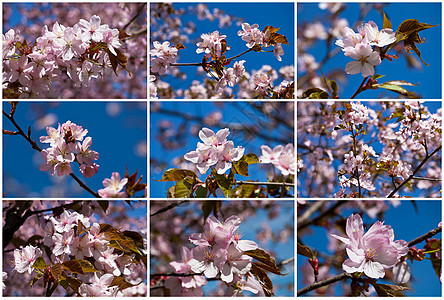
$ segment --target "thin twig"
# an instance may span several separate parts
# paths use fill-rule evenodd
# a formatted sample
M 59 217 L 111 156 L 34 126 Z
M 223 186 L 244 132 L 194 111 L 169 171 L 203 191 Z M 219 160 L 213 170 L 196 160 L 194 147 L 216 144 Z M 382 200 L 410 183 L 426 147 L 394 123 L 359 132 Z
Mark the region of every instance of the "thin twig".
M 411 178 L 415 180 L 431 181 L 443 181 L 439 178 L 432 178 L 422 177 L 418 177 L 415 176 Z
M 133 21 L 135 21 L 144 10 L 144 6 L 145 7 L 147 3 L 146 2 L 142 4 L 139 8 L 136 14 L 123 28 L 123 30 L 127 30 L 126 29 Z
M 304 223 L 298 224 L 298 228 L 297 226 L 298 231 L 306 227 L 311 224 L 314 224 L 326 216 L 327 216 L 331 213 L 332 213 L 339 207 L 347 203 L 349 201 L 344 200 L 340 200 L 332 206 L 324 212 L 323 212 L 312 220 L 308 220 Z
M 297 291 L 297 296 L 300 296 L 316 289 L 321 287 L 326 286 L 339 281 L 346 279 L 353 278 L 353 274 L 345 273 L 345 272 L 336 276 L 326 279 L 325 280 L 313 283 Z
M 415 177 L 416 173 L 418 173 L 424 164 L 435 154 L 442 148 L 442 145 L 441 145 L 423 159 L 420 164 L 416 167 L 412 174 L 405 180 L 387 196 L 387 198 L 391 198 L 392 197 L 406 184 L 412 179 Z
M 294 183 L 278 182 L 261 182 L 243 181 L 236 181 L 235 184 L 242 185 L 242 184 L 251 185 L 262 185 L 279 186 L 284 186 L 282 187 L 289 186 L 294 187 Z
M 297 224 L 298 228 L 302 225 L 300 224 L 305 224 L 313 214 L 322 209 L 323 206 L 329 202 L 326 201 L 317 201 L 310 205 L 300 217 L 298 215 Z
M 14 117 L 8 114 L 3 110 L 3 115 L 6 116 L 9 121 L 15 126 L 18 131 L 18 134 L 24 137 L 32 147 L 34 149 L 40 152 L 43 150 L 37 145 L 37 143 L 33 140 L 31 139 L 30 134 L 28 135 L 24 133 L 24 132 L 14 119 Z M 72 173 L 69 175 L 84 189 L 95 197 L 97 198 L 101 198 L 97 193 L 92 190 L 75 175 Z M 30 133 L 30 126 L 28 130 Z
M 431 237 L 432 237 L 442 231 L 442 227 L 440 226 L 430 231 L 423 235 L 412 240 L 408 243 L 408 247 L 410 247 L 419 243 L 420 243 L 425 240 Z
M 198 276 L 202 276 L 203 274 L 203 272 L 199 273 L 178 273 L 172 272 L 170 273 L 158 273 L 150 274 L 151 279 L 153 277 L 169 276 L 167 277 L 187 277 Z
M 352 95 L 350 99 L 353 99 L 361 92 L 365 82 L 369 77 L 368 75 L 367 77 L 365 77 L 363 81 L 362 81 L 360 85 L 353 95 Z
M 150 217 L 152 217 L 158 214 L 165 212 L 178 206 L 184 203 L 186 203 L 190 201 L 191 200 L 181 200 L 183 201 L 176 202 L 169 205 L 163 208 L 162 208 L 155 212 L 151 214 L 150 213 Z

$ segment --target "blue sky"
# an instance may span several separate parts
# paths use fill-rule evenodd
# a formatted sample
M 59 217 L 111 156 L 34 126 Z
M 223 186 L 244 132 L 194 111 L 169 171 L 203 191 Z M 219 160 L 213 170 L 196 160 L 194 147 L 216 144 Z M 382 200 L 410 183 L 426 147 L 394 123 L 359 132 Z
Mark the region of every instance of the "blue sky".
M 417 45 L 423 59 L 429 66 L 422 65 L 422 69 L 408 69 L 404 56 L 392 62 L 384 60 L 375 70 L 376 74 L 387 75 L 379 80 L 380 83 L 392 80 L 404 80 L 419 85 L 415 87 L 407 87 L 407 90 L 415 92 L 428 99 L 441 99 L 442 39 L 442 25 L 419 32 L 422 39 L 426 38 L 424 43 Z M 420 22 L 434 25 L 442 24 L 441 13 L 441 3 L 411 3 L 388 3 L 383 9 L 391 22 L 392 27 L 395 31 L 402 22 L 407 19 L 416 19 Z M 298 26 L 307 22 L 320 21 L 326 28 L 330 27 L 326 11 L 318 8 L 318 3 L 300 3 L 297 8 L 298 18 Z M 347 84 L 339 83 L 340 89 L 339 94 L 341 98 L 350 98 L 363 79 L 362 74 L 349 75 L 343 72 L 348 80 Z M 322 70 L 326 74 L 335 69 L 344 70 L 346 64 L 353 60 L 345 56 L 341 52 L 326 63 Z M 340 14 L 340 18 L 347 18 L 350 27 L 356 22 L 359 15 L 359 3 L 346 3 L 346 10 Z M 319 41 L 308 49 L 308 53 L 312 54 L 319 63 L 326 54 L 326 41 Z M 364 23 L 374 21 L 382 29 L 382 14 L 373 9 L 364 19 Z M 362 99 L 376 98 L 382 91 L 378 90 L 367 90 L 356 97 Z M 391 98 L 397 97 L 397 94 L 388 91 L 383 94 Z M 395 54 L 394 50 L 390 50 L 387 54 Z M 337 47 L 332 40 L 332 49 Z M 416 56 L 412 51 L 411 55 Z M 353 30 L 357 31 L 356 26 Z
M 216 104 L 212 102 L 162 102 L 161 107 L 167 109 L 180 112 L 184 112 L 203 117 L 211 112 L 218 111 L 222 113 L 223 117 L 221 122 L 238 125 L 243 124 L 261 126 L 264 134 L 285 140 L 288 143 L 294 143 L 294 138 L 288 139 L 289 133 L 293 138 L 293 131 L 278 126 L 278 130 L 269 131 L 261 125 L 269 121 L 268 119 L 258 116 L 255 111 L 251 107 L 248 102 L 228 102 L 224 105 Z M 196 150 L 197 142 L 201 141 L 197 133 L 202 127 L 207 127 L 217 132 L 220 128 L 193 122 L 197 129 L 195 136 L 191 136 L 189 132 L 186 133 L 186 144 L 181 148 L 169 151 L 162 148 L 160 142 L 155 138 L 159 130 L 159 122 L 164 119 L 171 121 L 176 129 L 181 124 L 183 124 L 183 119 L 175 116 L 169 116 L 162 114 L 151 112 L 150 117 L 150 151 L 151 157 L 167 163 L 167 166 L 160 172 L 151 170 L 150 181 L 150 195 L 155 198 L 166 197 L 166 193 L 169 187 L 175 184 L 174 182 L 155 182 L 154 179 L 158 180 L 161 178 L 164 171 L 170 168 L 177 168 L 172 162 L 172 158 L 182 156 L 191 151 Z M 276 141 L 265 140 L 262 138 L 246 139 L 243 133 L 242 134 L 236 133 L 230 130 L 230 135 L 226 138 L 233 141 L 235 147 L 242 146 L 245 148 L 245 154 L 254 152 L 257 156 L 261 155 L 260 146 L 265 144 L 273 148 L 279 144 L 283 144 Z M 252 180 L 267 181 L 266 172 L 272 170 L 271 164 L 254 164 L 249 167 L 250 178 L 238 175 L 238 180 Z M 207 174 L 198 176 L 203 180 L 208 176 L 209 172 Z M 279 174 L 278 169 L 275 173 Z
M 385 214 L 385 218 L 379 221 L 385 221 L 385 224 L 393 227 L 395 235 L 395 240 L 401 239 L 408 242 L 436 228 L 441 220 L 441 201 L 427 200 L 419 200 L 415 201 L 418 208 L 418 213 L 416 213 L 410 200 L 401 200 L 401 206 L 395 207 L 389 204 L 389 209 Z M 412 288 L 416 291 L 407 291 L 405 295 L 414 296 L 441 296 L 441 284 L 432 267 L 428 260 L 424 260 L 420 262 L 414 261 L 412 265 L 409 260 L 408 263 L 412 272 Z M 327 250 L 328 239 L 325 228 L 311 226 L 312 232 L 307 235 L 301 236 L 303 243 L 313 249 L 326 254 L 333 254 Z M 298 289 L 302 288 L 302 276 L 299 268 L 308 260 L 304 257 L 298 254 L 297 267 L 298 265 L 298 277 L 297 281 Z M 341 210 L 340 215 L 346 219 L 352 214 L 359 211 L 348 206 L 347 209 Z M 372 219 L 368 216 L 364 214 L 363 220 L 366 231 L 378 219 Z M 418 249 L 422 248 L 425 242 L 415 245 Z M 442 234 L 440 233 L 433 238 L 441 239 Z M 334 292 L 339 293 L 338 288 Z M 340 273 L 334 273 L 331 275 L 336 275 Z
M 85 178 L 73 164 L 73 172 L 88 186 L 96 192 L 103 187 L 102 182 L 104 178 L 110 178 L 113 172 L 119 172 L 123 178 L 126 165 L 130 174 L 137 170 L 139 176 L 143 175 L 143 182 L 146 182 L 147 170 L 147 157 L 143 150 L 146 145 L 147 134 L 146 130 L 147 118 L 146 104 L 142 102 L 112 102 L 67 102 L 59 103 L 53 102 L 20 102 L 14 118 L 26 133 L 28 126 L 33 127 L 31 136 L 43 150 L 50 145 L 39 143 L 39 136 L 47 135 L 46 128 L 39 129 L 35 120 L 47 113 L 54 114 L 57 119 L 51 126 L 55 127 L 69 120 L 89 130 L 87 136 L 92 137 L 92 150 L 99 152 L 99 158 L 96 162 L 100 166 L 97 174 L 90 178 Z M 60 189 L 60 197 L 93 197 L 89 193 L 79 188 L 77 183 L 69 176 L 51 176 L 49 172 L 42 172 L 37 168 L 43 161 L 38 151 L 32 149 L 22 136 L 3 135 L 3 192 L 6 197 L 48 197 L 48 190 Z M 3 128 L 9 130 L 15 129 L 8 119 L 3 118 Z M 4 103 L 3 108 L 8 114 L 10 110 L 10 103 Z M 111 115 L 112 110 L 117 114 Z
M 367 143 L 370 146 L 372 146 L 377 154 L 381 153 L 383 145 L 378 141 L 372 138 L 372 134 L 375 130 L 373 125 L 371 131 L 368 130 L 367 136 L 357 138 Z M 304 190 L 304 186 L 306 182 L 307 178 L 307 172 L 305 171 L 298 174 L 299 189 L 298 191 L 301 197 L 307 197 L 307 190 Z M 442 107 L 441 101 L 430 101 L 420 104 L 427 107 L 428 107 L 430 113 L 436 113 L 438 109 Z M 381 111 L 381 105 L 377 102 L 367 102 L 363 101 L 362 104 L 376 111 Z M 406 195 L 414 197 L 419 197 L 421 190 L 407 191 L 409 190 L 405 189 L 401 191 L 401 195 Z M 333 165 L 337 171 L 339 171 L 339 167 L 342 162 L 338 160 L 333 161 Z M 310 137 L 314 144 L 319 144 L 319 136 L 317 135 L 313 137 Z M 328 141 L 328 147 L 333 147 L 336 142 L 330 138 L 324 141 Z M 338 179 L 335 183 L 334 193 L 336 193 L 340 187 Z M 305 153 L 308 151 L 298 148 L 298 153 Z M 377 179 L 375 187 L 379 188 L 377 184 L 383 182 Z M 304 137 L 298 136 L 299 144 L 304 142 L 300 140 Z M 387 123 L 394 123 L 397 119 L 392 119 Z M 318 102 L 314 102 L 313 105 L 319 106 L 321 104 Z M 383 112 L 383 116 L 388 116 L 388 111 Z M 323 197 L 332 197 L 335 195 L 327 195 L 327 194 Z M 388 178 L 384 173 L 381 178 Z M 439 151 L 436 155 L 439 155 L 443 152 Z M 416 163 L 411 166 L 416 168 Z M 304 162 L 307 163 L 307 160 L 303 158 Z M 419 174 L 423 172 L 425 171 L 420 171 Z M 422 169 L 425 170 L 426 166 Z
M 259 70 L 262 65 L 269 65 L 277 70 L 282 67 L 288 65 L 294 65 L 294 49 L 295 45 L 294 34 L 294 3 L 264 3 L 206 3 L 211 12 L 215 7 L 226 12 L 224 13 L 240 18 L 251 25 L 258 24 L 260 30 L 267 26 L 271 26 L 280 28 L 279 33 L 285 35 L 290 45 L 282 45 L 285 53 L 282 57 L 282 62 L 278 61 L 273 53 L 261 53 L 251 52 L 237 59 L 240 60 L 246 60 L 245 65 L 246 71 Z M 220 28 L 218 19 L 212 22 L 207 20 L 198 20 L 196 16 L 188 13 L 181 17 L 183 25 L 192 20 L 196 25 L 197 31 L 190 35 L 191 44 L 183 44 L 187 48 L 179 51 L 178 63 L 200 63 L 204 54 L 196 54 L 196 43 L 201 41 L 200 35 L 204 33 L 211 33 L 218 30 L 221 34 L 227 35 L 226 40 L 231 49 L 226 52 L 226 57 L 231 57 L 241 53 L 248 49 L 245 42 L 237 34 L 238 30 L 242 30 L 241 26 L 237 26 L 235 20 L 229 28 Z M 180 88 L 187 88 L 193 79 L 203 82 L 206 76 L 196 75 L 196 71 L 197 67 L 180 67 L 180 71 L 186 73 L 188 77 L 186 81 L 179 81 L 171 77 L 162 80 L 171 84 L 175 89 Z M 187 8 L 193 3 L 173 3 L 174 9 Z M 150 39 L 150 47 L 152 48 L 152 42 Z

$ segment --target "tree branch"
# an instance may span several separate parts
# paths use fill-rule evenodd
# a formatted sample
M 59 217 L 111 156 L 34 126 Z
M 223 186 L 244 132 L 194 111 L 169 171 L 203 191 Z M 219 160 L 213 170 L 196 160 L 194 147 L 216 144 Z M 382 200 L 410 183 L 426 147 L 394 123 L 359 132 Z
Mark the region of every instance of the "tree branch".
M 147 3 L 146 2 L 142 4 L 139 8 L 137 12 L 133 18 L 123 27 L 123 30 L 126 30 L 127 27 L 138 18 L 140 14 L 144 11 L 144 7 L 145 7 Z
M 298 221 L 298 231 L 310 225 L 315 223 L 331 213 L 332 213 L 339 207 L 347 203 L 347 201 L 345 200 L 339 200 L 338 202 L 325 211 L 318 215 L 318 216 L 311 220 L 306 220 L 303 224 L 301 221 L 300 225 Z
M 442 145 L 441 145 L 423 159 L 420 164 L 416 167 L 412 174 L 405 180 L 387 196 L 387 198 L 391 198 L 392 197 L 406 184 L 412 179 L 415 177 L 416 173 L 418 173 L 424 164 L 435 154 L 442 148 Z
M 155 212 L 150 214 L 150 217 L 152 217 L 158 214 L 163 213 L 180 205 L 184 203 L 186 203 L 190 201 L 191 200 L 181 200 L 183 201 L 176 202 L 169 205 L 163 208 L 162 208 Z
M 261 182 L 243 181 L 236 181 L 235 184 L 239 184 L 240 185 L 244 184 L 251 185 L 262 185 L 279 186 L 283 186 L 281 187 L 289 186 L 294 187 L 294 183 L 278 182 Z
M 344 272 L 339 275 L 326 279 L 325 280 L 313 283 L 297 291 L 297 296 L 300 296 L 321 287 L 329 285 L 338 281 L 340 281 L 349 278 L 353 278 L 353 274 L 351 274 Z M 410 247 L 419 243 L 433 236 L 442 231 L 442 227 L 438 227 L 423 235 L 412 240 L 408 243 L 408 247 Z
M 43 150 L 37 145 L 37 143 L 33 140 L 31 139 L 30 135 L 31 131 L 31 127 L 28 128 L 28 134 L 25 134 L 24 132 L 19 125 L 18 125 L 13 116 L 8 114 L 3 110 L 3 115 L 15 126 L 18 131 L 18 134 L 24 137 L 32 147 L 34 149 L 40 152 Z M 73 173 L 69 175 L 85 190 L 97 198 L 101 198 L 98 194 L 91 189 L 84 183 Z
M 297 296 L 300 296 L 316 289 L 321 287 L 326 286 L 339 281 L 346 279 L 353 278 L 353 275 L 345 272 L 336 276 L 329 278 L 325 280 L 313 283 L 297 291 Z
M 360 85 L 353 95 L 352 95 L 350 99 L 353 99 L 361 92 L 365 82 L 369 77 L 368 75 L 367 77 L 365 77 L 363 81 L 362 81 Z
M 152 277 L 156 277 L 167 276 L 172 277 L 187 277 L 198 276 L 202 276 L 203 274 L 203 272 L 199 273 L 178 273 L 172 272 L 170 273 L 158 273 L 150 274 L 151 279 Z
M 421 236 L 416 238 L 412 240 L 408 243 L 408 247 L 410 247 L 414 245 L 418 244 L 427 239 L 431 237 L 432 237 L 440 232 L 442 232 L 442 227 L 438 227 L 434 229 Z

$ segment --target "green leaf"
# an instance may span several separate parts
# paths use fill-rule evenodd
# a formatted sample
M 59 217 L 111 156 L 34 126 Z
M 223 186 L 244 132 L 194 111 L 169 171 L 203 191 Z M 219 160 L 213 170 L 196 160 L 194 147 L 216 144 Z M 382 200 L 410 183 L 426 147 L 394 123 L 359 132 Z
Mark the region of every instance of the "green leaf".
M 248 163 L 242 160 L 236 161 L 238 162 L 233 163 L 233 171 L 235 174 L 239 174 L 244 176 L 249 177 L 248 169 L 249 165 Z
M 57 280 L 59 280 L 61 276 L 64 269 L 63 265 L 59 263 L 54 265 L 51 268 L 51 273 L 53 277 Z
M 253 198 L 254 196 L 252 194 L 255 189 L 255 186 L 250 184 L 243 184 L 234 188 L 231 194 L 231 197 L 234 198 Z
M 336 97 L 337 96 L 338 86 L 335 80 L 330 80 L 328 81 L 332 89 L 332 97 Z
M 128 282 L 122 277 L 120 277 L 114 276 L 113 280 L 110 285 L 111 286 L 118 286 L 118 290 L 121 291 L 128 288 L 136 286 L 143 282 L 143 281 L 140 282 L 136 284 L 132 284 Z
M 336 126 L 335 125 L 334 130 L 346 129 L 346 126 L 342 124 L 340 124 Z
M 315 256 L 310 248 L 301 244 L 298 241 L 297 248 L 297 254 L 302 255 L 309 258 L 315 258 Z
M 205 184 L 203 185 L 198 186 L 194 194 L 195 198 L 206 198 L 208 193 L 208 190 Z
M 319 88 L 312 87 L 304 91 L 301 98 L 316 99 L 328 99 L 329 97 L 328 93 L 325 91 Z
M 219 211 L 222 204 L 222 201 L 220 200 L 204 200 L 202 204 L 202 210 L 204 218 L 204 222 L 205 222 L 207 218 L 211 213 L 212 211 L 214 216 L 217 216 Z
M 256 279 L 260 284 L 266 296 L 269 297 L 274 295 L 273 290 L 273 284 L 272 282 L 265 271 L 255 264 L 253 263 L 251 267 L 250 272 L 253 274 Z
M 407 53 L 409 53 L 413 50 L 423 63 L 428 66 L 424 61 L 421 56 L 420 52 L 415 43 L 420 44 L 424 42 L 419 35 L 420 31 L 434 27 L 439 25 L 433 25 L 424 23 L 420 23 L 417 19 L 407 19 L 400 24 L 396 33 L 397 35 L 397 41 L 404 41 L 404 47 Z
M 67 278 L 62 277 L 62 278 L 59 282 L 60 285 L 67 290 L 69 286 L 70 287 L 71 287 L 75 293 L 79 294 L 79 287 L 84 283 L 81 281 L 73 277 L 65 277 Z
M 249 165 L 257 163 L 260 163 L 260 161 L 257 155 L 253 153 L 249 153 L 245 155 L 240 159 L 248 163 Z
M 248 169 L 249 165 L 257 163 L 260 163 L 259 159 L 256 154 L 252 153 L 248 153 L 250 154 L 243 155 L 243 157 L 238 161 L 233 163 L 233 170 L 234 174 L 239 174 L 247 177 L 249 176 Z
M 419 85 L 419 83 L 417 84 L 410 83 L 406 81 L 400 80 L 391 80 L 393 81 L 388 81 L 383 84 L 389 84 L 401 86 L 415 86 Z M 377 83 L 376 86 L 378 85 Z
M 412 290 L 411 288 L 403 286 L 386 284 L 371 283 L 374 287 L 376 291 L 378 296 L 386 297 L 390 297 L 403 296 L 402 291 L 407 290 Z
M 383 29 L 386 28 L 392 29 L 392 27 L 391 23 L 388 19 L 384 11 L 383 12 Z
M 228 176 L 224 174 L 220 175 L 221 174 L 215 174 L 214 176 L 218 185 L 222 190 L 225 196 L 226 197 L 230 197 L 231 193 L 234 183 L 234 174 L 231 170 Z
M 384 83 L 378 84 L 374 84 L 373 87 L 383 88 L 397 93 L 402 95 L 407 96 L 410 98 L 417 98 L 416 94 L 412 92 L 410 92 L 402 87 L 401 86 L 401 85 L 405 85 L 414 86 L 419 84 L 412 84 L 407 82 L 399 81 L 389 81 Z
M 281 271 L 276 265 L 274 258 L 266 252 L 263 250 L 258 248 L 254 250 L 245 251 L 244 254 L 249 256 L 259 261 L 261 263 L 256 265 L 260 266 L 263 269 L 278 275 L 286 275 L 281 273 Z
M 189 170 L 183 169 L 172 168 L 165 171 L 161 179 L 159 180 L 154 180 L 158 182 L 167 181 L 178 181 L 187 177 L 191 177 L 196 178 L 197 176 L 194 172 Z
M 30 284 L 30 289 L 28 290 L 31 290 L 33 285 L 39 280 L 37 279 L 39 279 L 44 275 L 41 273 L 37 273 L 39 274 L 36 274 L 34 278 L 32 280 Z
M 109 200 L 99 200 L 97 201 L 99 205 L 103 211 L 105 214 L 106 212 L 106 211 L 108 208 L 109 204 Z
M 95 268 L 89 261 L 80 259 L 74 259 L 63 262 L 63 268 L 73 273 L 85 275 L 85 273 L 97 272 L 101 272 L 99 270 L 95 269 Z
M 45 270 L 47 266 L 43 258 L 44 257 L 38 257 L 34 263 L 33 266 L 34 268 L 42 270 Z
M 189 198 L 192 193 L 194 181 L 194 178 L 188 177 L 179 180 L 174 186 L 169 189 L 168 190 L 167 194 L 168 198 Z
M 383 75 L 375 74 L 372 76 L 372 79 L 376 80 L 381 78 L 387 75 Z

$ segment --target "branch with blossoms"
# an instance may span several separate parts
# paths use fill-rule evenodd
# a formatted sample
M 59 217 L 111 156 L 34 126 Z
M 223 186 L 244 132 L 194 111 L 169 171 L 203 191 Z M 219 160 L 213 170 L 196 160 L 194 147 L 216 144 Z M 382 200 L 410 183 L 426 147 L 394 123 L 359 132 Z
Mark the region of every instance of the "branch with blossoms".
M 321 266 L 318 258 L 320 254 L 298 242 L 298 254 L 308 257 L 309 266 L 305 269 L 309 275 L 311 270 L 314 282 L 297 291 L 299 296 L 315 290 L 321 294 L 327 293 L 331 284 L 344 280 L 351 279 L 350 289 L 353 296 L 368 295 L 370 284 L 374 288 L 378 296 L 402 296 L 402 291 L 412 289 L 407 284 L 412 276 L 407 260 L 414 261 L 429 259 L 438 277 L 441 277 L 441 257 L 437 253 L 441 251 L 441 240 L 431 238 L 442 231 L 441 223 L 434 229 L 419 237 L 412 240 L 408 243 L 402 240 L 394 240 L 394 232 L 390 226 L 378 221 L 371 226 L 365 234 L 362 220 L 360 214 L 354 214 L 347 218 L 345 230 L 347 237 L 329 233 L 332 237 L 345 244 L 348 257 L 342 264 L 342 268 L 345 272 L 335 276 L 329 277 L 326 272 L 327 264 L 333 263 L 326 258 L 326 263 Z M 377 282 L 379 278 L 392 279 L 396 285 Z M 426 241 L 423 249 L 417 249 L 414 245 Z M 338 250 L 337 255 L 341 259 L 343 250 Z M 393 275 L 387 276 L 386 271 L 392 269 Z M 303 281 L 308 283 L 310 279 Z M 318 276 L 322 276 L 320 281 Z
M 204 182 L 191 170 L 174 168 L 166 170 L 159 181 L 176 181 L 175 185 L 168 189 L 167 196 L 171 198 L 206 198 L 210 196 L 217 197 L 217 191 L 219 187 L 225 197 L 246 198 L 272 196 L 278 195 L 284 197 L 293 186 L 294 164 L 294 151 L 293 144 L 279 145 L 272 149 L 264 144 L 261 148 L 263 154 L 259 157 L 253 153 L 244 154 L 245 150 L 241 145 L 235 148 L 233 141 L 228 141 L 227 137 L 230 132 L 228 128 L 222 129 L 215 133 L 210 129 L 204 127 L 199 132 L 199 136 L 204 143 L 198 142 L 196 150 L 185 154 L 184 159 L 196 164 L 197 170 L 202 174 L 206 174 L 208 170 L 212 170 Z M 250 165 L 258 163 L 271 163 L 282 172 L 282 183 L 270 183 L 250 181 L 236 181 L 235 174 L 249 176 L 248 169 Z M 267 188 L 259 187 L 266 184 Z
M 52 213 L 44 217 L 24 220 L 19 226 L 39 219 L 38 226 L 35 230 L 45 232 L 40 236 L 34 235 L 26 241 L 16 237 L 13 241 L 14 245 L 22 245 L 14 250 L 13 269 L 9 274 L 19 273 L 29 286 L 29 290 L 37 289 L 44 293 L 46 297 L 50 297 L 56 292 L 60 295 L 62 287 L 68 294 L 74 294 L 85 297 L 102 296 L 116 296 L 146 294 L 146 290 L 142 292 L 138 291 L 138 285 L 145 285 L 142 278 L 133 277 L 141 275 L 140 270 L 147 267 L 146 240 L 140 232 L 118 229 L 107 223 L 96 223 L 90 222 L 93 212 L 99 216 L 101 212 L 113 211 L 114 202 L 102 201 L 75 201 L 71 203 L 48 209 L 30 209 L 34 205 L 33 201 L 16 201 L 6 209 L 8 219 L 17 209 L 21 209 L 25 203 L 26 212 L 29 216 L 51 210 Z M 32 280 L 26 281 L 28 274 L 33 276 Z
M 411 192 L 417 192 L 436 197 L 439 188 L 441 168 L 439 162 L 442 148 L 441 127 L 442 120 L 439 112 L 431 114 L 427 104 L 422 101 L 407 101 L 403 103 L 382 102 L 369 104 L 360 102 L 334 103 L 299 104 L 298 117 L 298 136 L 300 136 L 298 159 L 298 171 L 301 175 L 299 184 L 307 180 L 299 195 L 324 197 L 330 194 L 338 198 L 371 197 L 401 197 Z M 321 192 L 315 187 L 322 184 L 328 191 Z M 373 110 L 372 106 L 380 107 Z M 340 191 L 334 192 L 335 187 Z
M 13 124 L 17 131 L 2 130 L 4 135 L 21 135 L 30 144 L 32 148 L 40 152 L 44 162 L 40 164 L 39 170 L 44 172 L 49 171 L 52 176 L 64 176 L 69 175 L 85 190 L 96 198 L 114 198 L 133 197 L 137 192 L 144 191 L 146 195 L 146 184 L 141 183 L 142 177 L 137 178 L 137 171 L 129 176 L 127 169 L 125 174 L 125 178 L 121 179 L 120 173 L 113 172 L 111 179 L 106 178 L 103 181 L 104 188 L 96 192 L 89 187 L 73 173 L 71 163 L 77 163 L 80 171 L 84 177 L 89 178 L 95 175 L 98 171 L 99 166 L 94 161 L 99 159 L 99 153 L 91 149 L 92 137 L 85 137 L 88 132 L 88 130 L 68 120 L 56 129 L 52 127 L 47 127 L 46 129 L 48 136 L 40 136 L 40 143 L 48 143 L 51 147 L 44 149 L 40 148 L 37 144 L 31 137 L 31 127 L 29 127 L 27 135 L 13 117 L 16 111 L 19 102 L 11 102 L 11 109 L 9 114 L 3 110 L 3 115 Z M 125 186 L 125 191 L 121 191 Z
M 61 78 L 62 71 L 74 82 L 76 87 L 89 87 L 94 79 L 110 77 L 113 71 L 117 75 L 117 66 L 123 68 L 131 77 L 131 73 L 127 68 L 127 58 L 120 49 L 122 45 L 122 39 L 129 36 L 122 30 L 109 28 L 107 24 L 101 24 L 100 16 L 94 15 L 89 21 L 82 19 L 72 27 L 66 27 L 56 22 L 51 32 L 46 25 L 42 29 L 43 35 L 37 38 L 34 43 L 29 43 L 25 40 L 21 40 L 20 32 L 10 29 L 3 37 L 3 53 L 4 85 L 3 94 L 4 98 L 34 98 L 41 97 L 52 88 L 53 83 Z
M 266 272 L 285 276 L 277 266 L 273 257 L 263 250 L 253 241 L 241 239 L 240 235 L 236 233 L 242 220 L 234 215 L 222 222 L 213 216 L 207 217 L 203 233 L 194 233 L 189 236 L 189 241 L 196 246 L 191 250 L 186 247 L 182 247 L 182 260 L 170 262 L 170 266 L 174 269 L 174 273 L 151 274 L 151 284 L 157 288 L 158 281 L 165 281 L 164 288 L 167 294 L 173 296 L 203 296 L 202 288 L 208 281 L 207 279 L 218 279 L 225 283 L 227 290 L 226 295 L 239 296 L 243 295 L 243 291 L 248 291 L 261 296 L 273 296 L 273 284 Z
M 180 42 L 171 47 L 169 41 L 160 42 L 154 38 L 153 48 L 150 52 L 151 58 L 150 93 L 150 98 L 156 98 L 164 93 L 170 94 L 160 80 L 165 74 L 178 74 L 179 70 L 170 70 L 174 67 L 187 67 L 191 66 L 200 67 L 208 77 L 201 88 L 194 82 L 187 93 L 186 98 L 210 98 L 210 93 L 219 98 L 229 98 L 227 89 L 238 86 L 239 92 L 243 94 L 242 98 L 294 99 L 294 77 L 289 70 L 282 70 L 284 80 L 277 86 L 273 86 L 274 75 L 269 68 L 264 68 L 250 75 L 244 67 L 245 60 L 234 61 L 250 52 L 273 52 L 278 60 L 282 61 L 281 57 L 284 53 L 282 45 L 289 45 L 285 35 L 278 33 L 279 29 L 272 26 L 267 26 L 260 31 L 258 23 L 251 25 L 244 22 L 237 34 L 246 42 L 247 49 L 234 56 L 228 57 L 225 53 L 231 49 L 227 41 L 227 36 L 217 31 L 210 33 L 204 33 L 199 37 L 203 40 L 197 43 L 196 54 L 205 53 L 204 57 L 197 62 L 187 63 L 177 63 L 178 52 L 186 47 Z M 153 11 L 165 12 L 165 7 L 154 7 Z M 166 10 L 173 15 L 174 9 Z M 204 5 L 198 5 L 199 9 L 203 8 Z M 165 22 L 169 20 L 164 14 Z M 233 61 L 233 67 L 228 67 Z M 152 20 L 159 16 L 154 15 Z M 162 26 L 158 29 L 162 31 Z M 207 94 L 206 97 L 201 94 Z
M 405 88 L 420 85 L 401 80 L 392 80 L 381 83 L 377 81 L 386 75 L 375 73 L 375 67 L 381 65 L 385 58 L 387 64 L 399 58 L 398 54 L 388 54 L 389 50 L 394 50 L 398 53 L 404 50 L 408 63 L 413 59 L 408 56 L 413 51 L 424 65 L 428 66 L 421 57 L 421 53 L 417 46 L 425 41 L 418 34 L 422 31 L 437 26 L 421 22 L 415 19 L 405 19 L 398 27 L 396 31 L 392 29 L 392 24 L 380 7 L 383 20 L 381 31 L 375 22 L 370 21 L 359 27 L 357 32 L 348 27 L 348 22 L 344 19 L 337 20 L 334 24 L 337 28 L 331 30 L 327 40 L 328 50 L 331 41 L 336 37 L 335 45 L 339 46 L 345 56 L 354 59 L 345 66 L 345 74 L 354 75 L 361 73 L 364 78 L 356 90 L 349 98 L 353 99 L 366 90 L 373 90 L 384 89 L 395 93 L 404 98 L 420 98 L 417 94 Z M 308 72 L 298 86 L 298 98 L 321 99 L 331 98 L 335 99 L 342 98 L 339 94 L 340 87 L 333 77 L 341 78 L 338 73 L 332 72 L 330 78 L 322 73 L 322 77 L 313 74 L 325 63 L 339 51 L 331 51 L 319 65 L 314 60 L 313 56 L 303 53 L 300 58 L 301 70 Z M 303 32 L 309 40 L 326 39 L 326 33 L 321 23 L 317 22 L 309 29 L 310 33 Z M 337 14 L 333 14 L 332 19 L 338 18 Z M 307 83 L 312 85 L 307 87 Z

